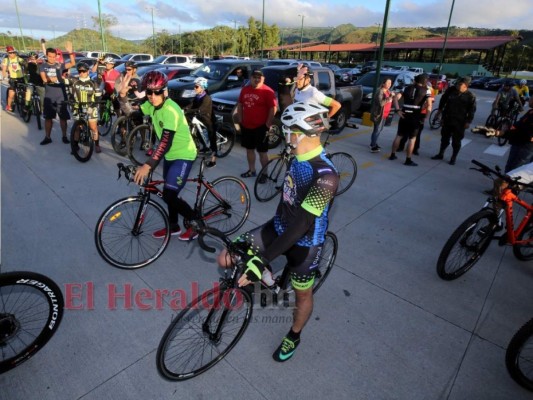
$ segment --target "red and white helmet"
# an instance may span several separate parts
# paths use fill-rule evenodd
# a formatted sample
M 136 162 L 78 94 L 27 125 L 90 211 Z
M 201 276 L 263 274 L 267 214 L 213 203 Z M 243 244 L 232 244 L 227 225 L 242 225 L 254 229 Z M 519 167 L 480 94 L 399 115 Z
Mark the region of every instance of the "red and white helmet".
M 6 46 L 6 52 L 14 52 L 15 50 L 13 46 Z
M 163 73 L 159 71 L 150 71 L 145 74 L 142 79 L 141 85 L 144 92 L 146 89 L 155 90 L 160 90 L 166 88 L 168 81 L 167 76 Z

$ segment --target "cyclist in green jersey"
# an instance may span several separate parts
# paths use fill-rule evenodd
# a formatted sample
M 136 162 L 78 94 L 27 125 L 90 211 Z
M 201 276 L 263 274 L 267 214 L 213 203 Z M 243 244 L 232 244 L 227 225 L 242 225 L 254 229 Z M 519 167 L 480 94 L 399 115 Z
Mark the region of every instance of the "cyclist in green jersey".
M 183 233 L 178 223 L 178 214 L 189 220 L 196 218 L 193 209 L 183 200 L 177 196 L 185 184 L 197 154 L 196 147 L 193 140 L 185 117 L 181 108 L 172 100 L 168 96 L 167 86 L 168 80 L 165 74 L 159 71 L 150 71 L 144 75 L 141 84 L 142 89 L 146 94 L 148 100 L 140 106 L 142 113 L 151 117 L 153 127 L 159 142 L 157 147 L 145 164 L 138 168 L 134 178 L 136 184 L 142 184 L 146 179 L 150 171 L 156 168 L 160 161 L 163 160 L 163 177 L 165 181 L 163 192 L 163 198 L 168 207 L 171 235 L 178 235 L 180 240 L 194 240 L 198 235 L 189 228 Z M 166 233 L 164 228 L 153 233 L 154 238 L 164 238 Z

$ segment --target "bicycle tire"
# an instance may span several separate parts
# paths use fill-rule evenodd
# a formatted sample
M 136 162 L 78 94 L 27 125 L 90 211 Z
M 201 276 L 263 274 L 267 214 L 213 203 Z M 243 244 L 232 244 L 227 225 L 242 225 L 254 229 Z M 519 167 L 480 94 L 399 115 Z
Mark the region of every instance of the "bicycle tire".
M 498 118 L 495 114 L 490 114 L 487 119 L 485 123 L 485 126 L 489 128 L 496 128 L 497 124 Z
M 25 120 L 26 110 L 25 103 L 25 99 L 24 95 L 21 91 L 17 91 L 15 96 L 19 115 L 23 120 Z
M 498 123 L 498 125 L 496 129 L 507 133 L 502 136 L 498 136 L 497 138 L 498 144 L 499 146 L 503 146 L 507 144 L 508 140 L 508 136 L 507 134 L 512 126 L 512 120 L 508 118 L 502 118 Z
M 38 130 L 42 130 L 42 123 L 41 119 L 42 111 L 41 109 L 40 98 L 34 98 L 33 101 L 33 112 L 35 116 L 36 117 Z
M 315 279 L 313 285 L 313 295 L 317 292 L 329 275 L 334 264 L 336 258 L 338 247 L 338 240 L 336 236 L 333 232 L 328 231 L 325 236 L 325 238 L 319 260 L 318 265 L 315 271 Z
M 100 136 L 104 137 L 108 135 L 111 130 L 113 123 L 113 115 L 111 111 L 112 110 L 106 109 L 104 112 L 103 116 L 98 120 L 98 124 L 97 124 L 99 135 Z
M 115 152 L 121 156 L 126 156 L 127 154 L 126 138 L 132 126 L 132 120 L 127 116 L 121 116 L 115 120 L 111 129 L 111 143 L 113 148 Z
M 350 154 L 342 152 L 338 152 L 327 155 L 332 162 L 337 170 L 339 177 L 339 182 L 336 197 L 346 192 L 352 186 L 356 179 L 358 170 L 356 162 L 354 158 Z
M 209 226 L 215 228 L 228 235 L 237 231 L 245 222 L 250 212 L 251 201 L 249 192 L 247 186 L 238 178 L 226 176 L 218 178 L 211 183 L 208 183 L 209 187 L 203 192 L 200 202 L 200 214 L 203 221 Z
M 48 342 L 58 329 L 64 313 L 64 300 L 60 289 L 56 283 L 46 276 L 37 273 L 24 271 L 18 271 L 0 274 L 0 324 L 2 331 L 0 339 L 0 374 L 16 367 L 35 355 Z
M 149 143 L 151 148 L 154 140 L 153 136 L 154 136 L 150 125 L 144 124 L 138 126 L 133 129 L 129 133 L 126 138 L 126 143 L 127 153 L 128 157 L 133 164 L 139 166 L 143 165 L 148 157 L 146 154 L 147 149 L 142 148 L 143 143 Z
M 533 391 L 533 319 L 531 319 L 516 332 L 509 343 L 506 353 L 505 361 L 507 369 L 513 380 L 523 387 L 528 390 Z
M 533 260 L 533 224 L 529 223 L 522 231 L 517 238 L 518 241 L 527 240 L 532 240 L 532 241 L 527 244 L 517 244 L 513 245 L 513 253 L 518 260 L 525 261 Z
M 217 130 L 215 131 L 217 143 L 217 157 L 222 158 L 226 157 L 231 151 L 235 143 L 236 137 L 236 131 L 233 125 L 228 123 L 218 123 L 215 128 Z
M 441 119 L 440 115 L 438 119 L 436 116 L 438 112 L 438 109 L 434 109 L 430 114 L 429 119 L 429 123 L 430 129 L 437 129 L 441 127 L 442 125 L 442 117 Z
M 98 251 L 104 260 L 113 266 L 124 269 L 134 269 L 146 266 L 158 259 L 164 252 L 170 240 L 170 224 L 165 210 L 160 204 L 152 200 L 148 201 L 144 213 L 141 232 L 137 233 L 132 232 L 142 204 L 142 197 L 130 197 L 118 200 L 107 208 L 99 218 L 95 230 L 95 243 Z M 164 227 L 167 233 L 165 237 L 161 239 L 153 238 L 152 233 Z
M 174 319 L 166 330 L 158 346 L 156 359 L 158 372 L 165 378 L 176 382 L 193 378 L 210 369 L 225 357 L 236 345 L 246 330 L 251 320 L 253 309 L 253 303 L 251 297 L 247 291 L 241 288 L 234 288 L 222 289 L 218 288 L 207 291 L 193 301 Z
M 87 162 L 91 158 L 94 148 L 94 142 L 92 138 L 92 133 L 89 128 L 86 121 L 82 119 L 75 121 L 71 129 L 70 138 L 71 152 L 78 161 L 83 162 Z M 77 130 L 78 132 L 78 140 L 75 139 Z
M 269 160 L 267 164 L 262 168 L 257 177 L 254 184 L 254 197 L 260 202 L 266 202 L 277 196 L 282 190 L 285 177 L 288 166 L 287 158 L 281 157 L 275 159 Z M 265 179 L 266 176 L 266 180 L 264 183 L 260 183 L 261 179 Z
M 26 110 L 25 115 L 23 117 L 24 122 L 28 123 L 31 120 L 32 112 L 33 105 L 31 101 L 30 103 L 30 107 L 27 109 Z
M 483 209 L 469 217 L 455 230 L 445 244 L 439 256 L 437 263 L 437 275 L 444 280 L 454 280 L 461 276 L 474 266 L 484 253 L 492 241 L 498 221 L 493 209 Z M 461 264 L 456 267 L 455 264 Z M 457 245 L 458 249 L 454 250 Z M 473 242 L 470 241 L 474 238 Z

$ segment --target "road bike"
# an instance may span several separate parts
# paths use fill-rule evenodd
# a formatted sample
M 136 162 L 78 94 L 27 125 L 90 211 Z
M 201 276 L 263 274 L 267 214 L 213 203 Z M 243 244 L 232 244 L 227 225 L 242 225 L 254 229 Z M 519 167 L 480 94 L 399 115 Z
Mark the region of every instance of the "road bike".
M 26 110 L 25 116 L 23 118 L 25 122 L 29 123 L 32 115 L 35 115 L 38 129 L 41 130 L 42 128 L 41 114 L 42 116 L 41 99 L 38 87 L 31 83 L 27 83 L 27 90 L 31 91 L 30 101 L 29 106 Z
M 236 132 L 234 127 L 230 123 L 216 122 L 213 126 L 215 130 L 215 134 L 217 143 L 217 157 L 222 158 L 228 155 L 232 149 L 234 145 L 236 137 Z M 209 140 L 206 126 L 198 119 L 196 115 L 186 115 L 190 129 L 191 135 L 196 145 L 198 152 L 204 148 L 209 148 Z
M 164 184 L 164 180 L 153 180 L 151 171 L 146 183 L 141 186 L 137 195 L 121 199 L 110 205 L 102 214 L 98 220 L 95 231 L 95 241 L 98 252 L 106 262 L 116 267 L 130 269 L 143 267 L 153 262 L 163 254 L 170 240 L 170 225 L 167 212 L 163 206 L 152 199 L 151 195 L 162 198 L 162 191 L 157 187 Z M 227 234 L 236 232 L 244 223 L 248 217 L 251 203 L 248 189 L 240 179 L 229 176 L 220 177 L 211 182 L 204 178 L 205 159 L 202 158 L 197 178 L 187 178 L 187 182 L 197 183 L 196 198 L 193 209 L 198 220 Z M 119 178 L 124 174 L 127 180 L 131 182 L 136 171 L 136 166 L 118 163 Z M 153 238 L 152 233 L 165 227 L 166 235 L 162 238 Z M 185 221 L 186 229 L 191 221 Z
M 254 194 L 257 200 L 261 202 L 266 202 L 274 198 L 281 192 L 286 172 L 294 156 L 291 145 L 289 143 L 280 153 L 277 157 L 270 160 L 261 170 L 257 176 L 254 185 Z M 353 157 L 349 154 L 344 152 L 338 152 L 334 153 L 327 153 L 327 156 L 332 162 L 336 168 L 340 178 L 336 196 L 345 193 L 353 184 L 357 175 L 357 164 Z M 323 147 L 326 148 L 329 143 L 329 133 L 324 142 Z
M 60 289 L 54 281 L 47 277 L 38 273 L 23 271 L 0 273 L 0 374 L 16 367 L 35 355 L 51 338 L 57 330 L 63 317 L 64 305 L 63 296 Z
M 444 280 L 454 280 L 461 276 L 476 264 L 487 249 L 493 239 L 497 239 L 500 245 L 512 245 L 515 257 L 523 261 L 533 260 L 533 206 L 519 198 L 518 193 L 525 187 L 531 189 L 533 185 L 521 183 L 518 179 L 513 179 L 475 160 L 471 161 L 479 168 L 470 168 L 480 172 L 494 180 L 498 178 L 508 183 L 508 187 L 502 190 L 499 196 L 493 194 L 489 196 L 481 209 L 469 217 L 454 231 L 445 244 L 439 256 L 437 263 L 437 275 Z M 513 219 L 514 203 L 526 210 L 524 217 L 518 223 L 516 229 Z M 499 238 L 494 235 L 503 228 L 502 217 L 505 213 L 505 231 Z
M 95 144 L 93 139 L 94 134 L 89 127 L 89 120 L 92 116 L 89 113 L 91 107 L 96 107 L 99 102 L 88 103 L 77 102 L 73 103 L 77 108 L 73 114 L 74 122 L 71 129 L 70 136 L 71 152 L 78 161 L 83 162 L 89 161 L 93 153 Z
M 286 308 L 291 305 L 290 297 L 294 295 L 289 280 L 289 270 L 286 265 L 276 277 L 274 285 L 268 286 L 261 281 L 252 286 L 239 287 L 237 282 L 246 267 L 248 248 L 240 243 L 232 241 L 227 235 L 215 229 L 199 227 L 199 244 L 205 250 L 212 253 L 216 250 L 204 244 L 204 236 L 209 235 L 219 239 L 235 261 L 234 266 L 226 270 L 217 287 L 205 292 L 191 302 L 171 323 L 166 330 L 159 344 L 156 357 L 158 370 L 162 376 L 170 380 L 179 381 L 186 380 L 197 376 L 211 368 L 224 358 L 236 345 L 246 330 L 252 318 L 254 299 L 259 297 L 262 307 L 269 305 L 276 305 L 281 301 Z M 312 293 L 316 293 L 329 275 L 334 264 L 338 248 L 337 238 L 333 232 L 327 232 L 319 258 Z
M 533 392 L 533 319 L 531 319 L 517 331 L 509 343 L 507 348 L 505 360 L 507 369 L 513 379 L 524 388 Z
M 115 114 L 113 106 L 113 102 L 111 98 L 108 97 L 107 99 L 102 99 L 101 106 L 99 112 L 99 117 L 97 123 L 99 134 L 101 136 L 106 136 L 111 130 L 113 123 L 113 115 Z
M 429 123 L 430 129 L 437 129 L 441 128 L 442 124 L 442 115 L 439 111 L 437 107 L 436 109 L 432 110 L 429 117 Z

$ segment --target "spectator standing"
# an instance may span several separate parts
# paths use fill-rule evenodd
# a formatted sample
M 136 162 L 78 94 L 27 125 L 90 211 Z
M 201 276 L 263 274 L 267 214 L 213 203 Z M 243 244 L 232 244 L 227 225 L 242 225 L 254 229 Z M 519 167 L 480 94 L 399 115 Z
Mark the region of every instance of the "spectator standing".
M 277 109 L 277 104 L 274 91 L 264 83 L 264 76 L 261 70 L 256 70 L 252 72 L 250 85 L 244 86 L 241 91 L 237 105 L 236 121 L 241 125 L 241 141 L 246 150 L 248 166 L 248 170 L 240 175 L 244 178 L 257 176 L 255 167 L 256 159 L 255 150 L 259 155 L 260 162 L 263 167 L 268 163 L 268 142 L 266 139 L 266 134 L 273 124 L 273 119 Z
M 41 141 L 40 145 L 46 145 L 52 142 L 51 135 L 53 120 L 59 113 L 60 125 L 62 133 L 62 141 L 67 144 L 71 142 L 67 139 L 67 121 L 70 117 L 66 104 L 67 96 L 64 81 L 62 77 L 62 71 L 70 68 L 75 65 L 75 59 L 72 50 L 72 43 L 67 41 L 65 46 L 70 57 L 70 62 L 66 64 L 57 62 L 56 60 L 57 54 L 56 49 L 47 47 L 46 52 L 47 59 L 40 67 L 40 74 L 45 86 L 45 95 L 43 113 L 45 120 L 45 138 Z
M 370 115 L 371 113 L 371 119 L 374 123 L 373 130 L 371 137 L 370 150 L 373 153 L 379 152 L 381 148 L 377 142 L 379 136 L 383 129 L 385 121 L 389 115 L 394 101 L 395 108 L 399 109 L 395 94 L 389 90 L 392 84 L 392 80 L 389 78 L 385 78 L 373 97 L 372 105 Z
M 434 160 L 442 160 L 446 149 L 449 145 L 451 140 L 453 152 L 449 162 L 450 165 L 455 165 L 457 156 L 461 148 L 461 142 L 464 137 L 464 131 L 468 128 L 474 117 L 476 110 L 476 97 L 468 88 L 470 81 L 469 77 L 458 78 L 455 84 L 445 91 L 441 98 L 439 103 L 437 117 L 442 114 L 441 142 L 439 153 L 430 158 Z

